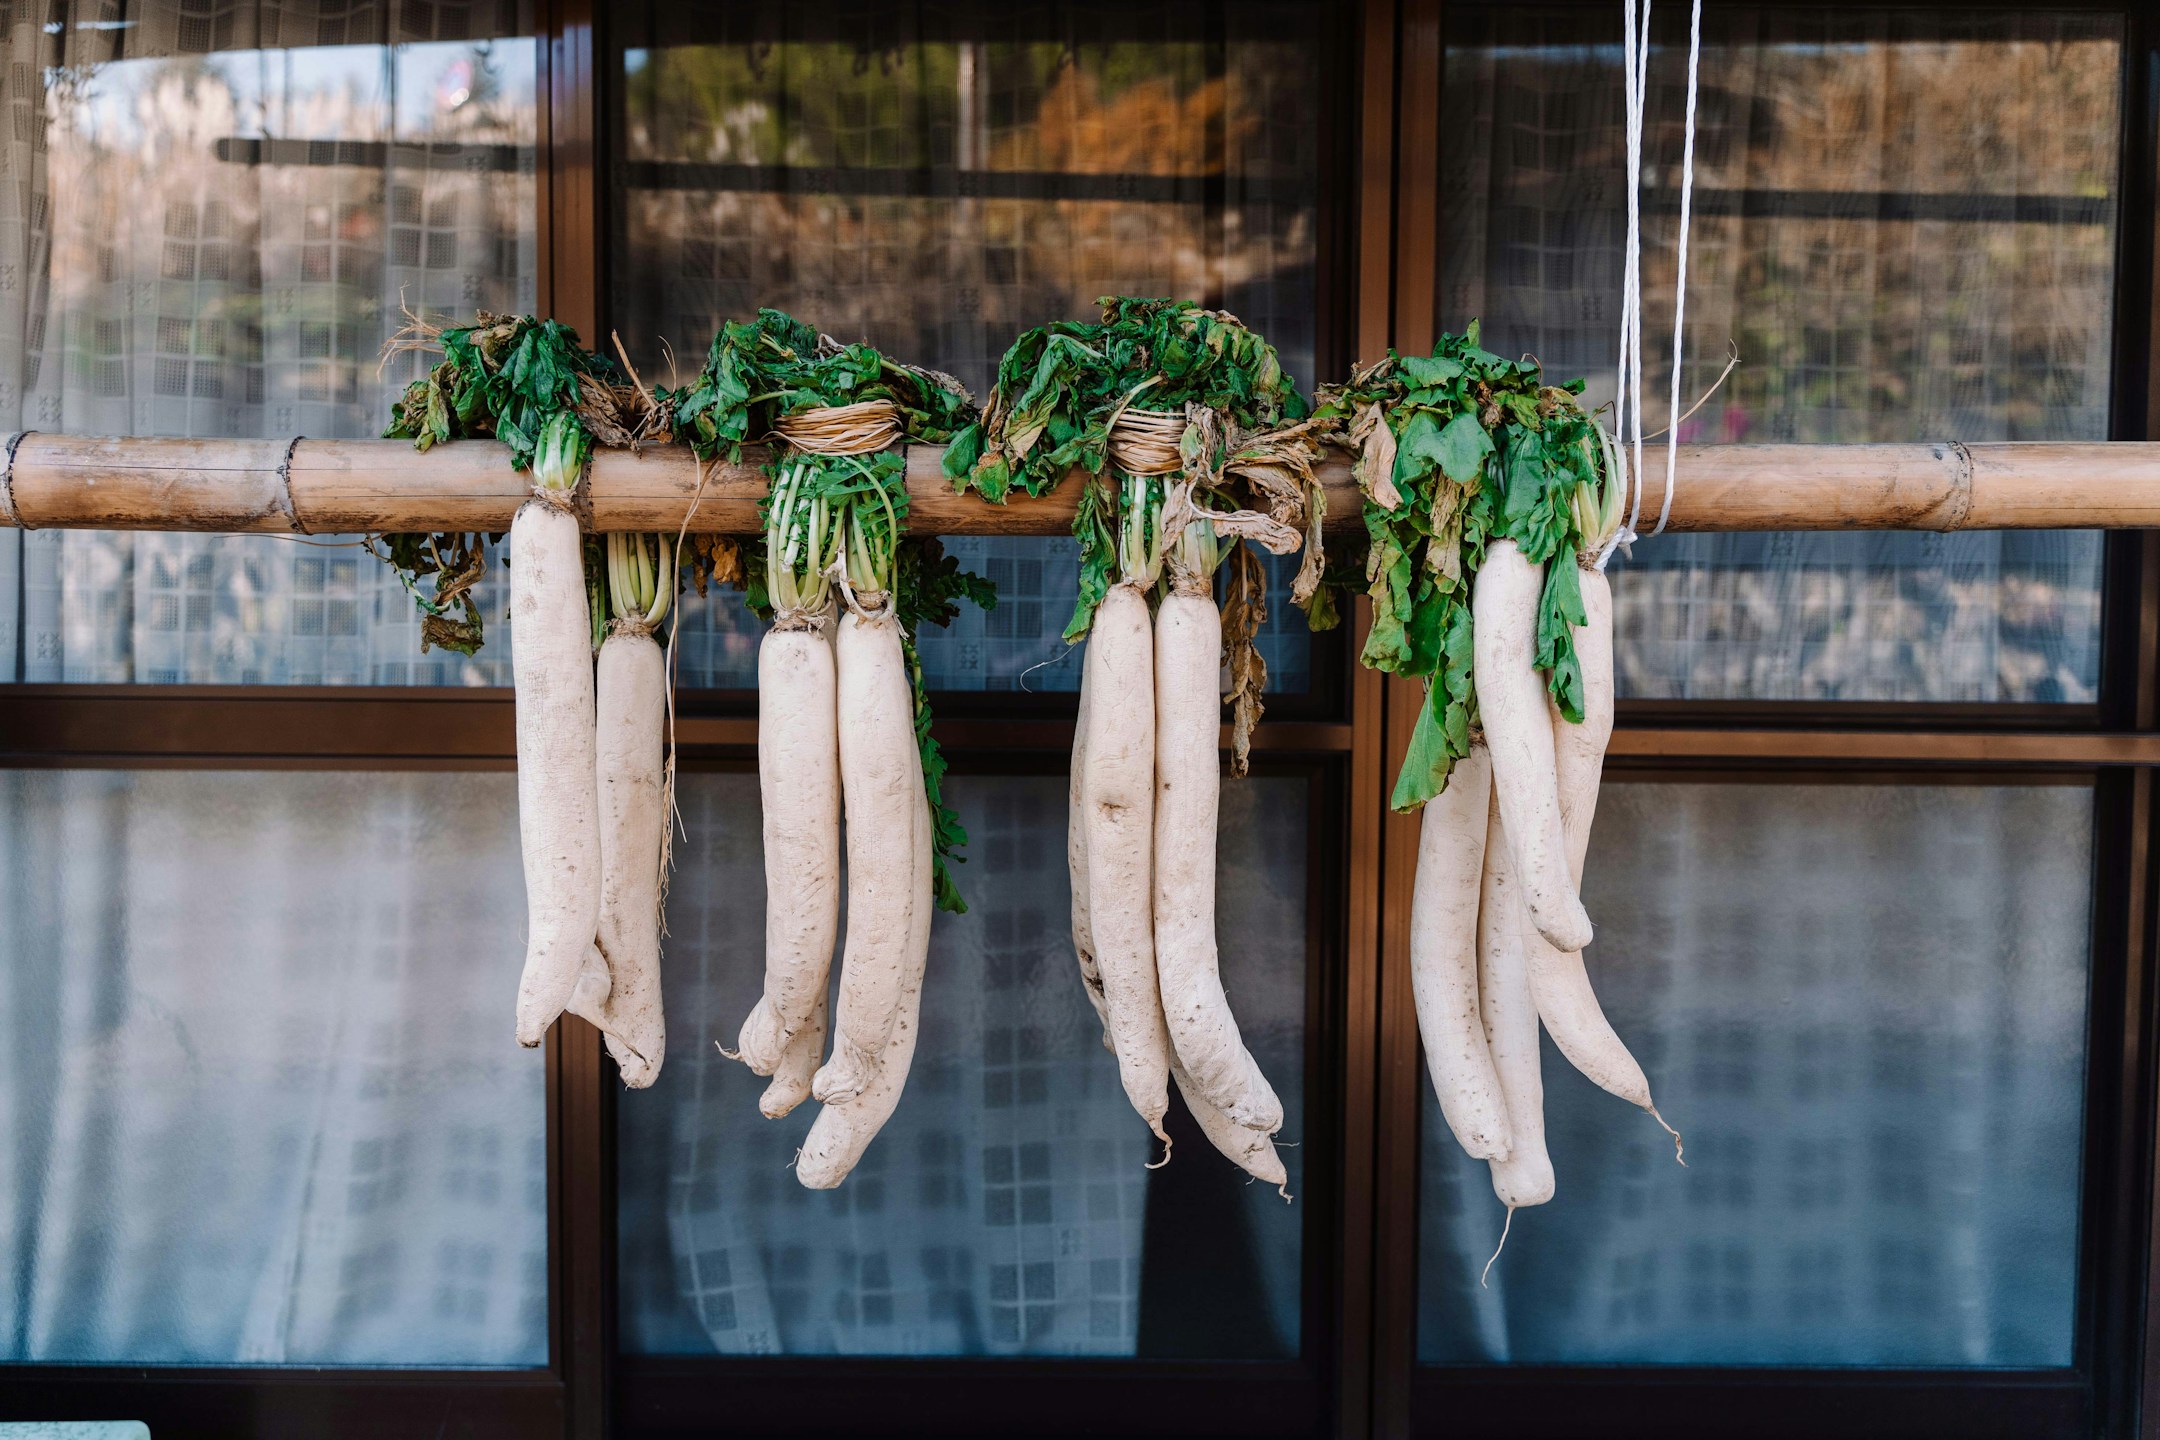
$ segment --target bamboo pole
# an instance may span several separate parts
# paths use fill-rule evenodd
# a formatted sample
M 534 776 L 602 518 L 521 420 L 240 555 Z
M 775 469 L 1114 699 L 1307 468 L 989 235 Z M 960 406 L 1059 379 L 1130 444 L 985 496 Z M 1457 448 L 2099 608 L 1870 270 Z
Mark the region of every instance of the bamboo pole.
M 0 485 L 0 525 L 229 532 L 504 531 L 527 491 L 495 442 L 459 442 L 417 454 L 406 441 L 91 438 L 31 433 L 21 437 Z M 1668 530 L 1676 532 L 1779 530 L 1919 530 L 2160 527 L 2160 442 L 1933 444 L 1681 446 Z M 665 447 L 644 452 L 602 451 L 595 458 L 590 485 L 593 524 L 601 531 L 672 530 L 680 525 L 700 484 L 697 466 L 684 448 Z M 1064 534 L 1070 527 L 1078 486 L 1068 482 L 1041 500 L 1016 499 L 1002 507 L 953 493 L 939 469 L 940 449 L 918 446 L 907 453 L 912 530 L 947 534 Z M 747 451 L 744 464 L 712 466 L 690 525 L 695 532 L 752 533 L 765 483 L 761 452 Z M 1360 508 L 1346 458 L 1333 451 L 1323 469 L 1330 531 L 1357 528 Z M 1649 531 L 1663 497 L 1663 465 L 1652 461 L 1640 528 Z

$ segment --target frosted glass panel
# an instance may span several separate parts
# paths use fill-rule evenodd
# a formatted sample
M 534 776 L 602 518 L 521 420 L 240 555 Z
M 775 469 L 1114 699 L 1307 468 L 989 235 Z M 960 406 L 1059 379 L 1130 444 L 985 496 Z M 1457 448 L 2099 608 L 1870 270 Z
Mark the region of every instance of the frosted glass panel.
M 1418 1353 L 1423 1362 L 1625 1363 L 1991 1367 L 2068 1365 L 2073 1357 L 2094 798 L 2084 787 L 1718 785 L 1609 783 L 1601 799 L 1583 898 L 1601 928 L 1588 962 L 1607 1013 L 1648 1071 L 1663 1113 L 1687 1136 L 1687 1169 L 1649 1118 L 1589 1085 L 1546 1043 L 1544 1074 L 1557 1200 L 1520 1212 L 1487 1290 L 1477 1280 L 1504 1218 L 1484 1165 L 1464 1158 L 1426 1096 Z
M 406 308 L 435 319 L 535 305 L 534 50 L 530 4 L 427 0 L 389 5 L 152 2 L 112 19 L 80 7 L 15 8 L 0 41 L 0 107 L 13 119 L 0 143 L 0 274 L 0 427 L 94 435 L 363 437 L 381 432 L 388 402 L 428 361 L 416 352 L 376 362 Z M 421 650 L 413 606 L 387 568 L 352 549 L 252 536 L 0 532 L 0 678 L 38 682 L 280 684 L 506 684 L 508 643 L 494 644 L 476 660 Z M 506 643 L 499 584 L 481 597 L 496 639 Z
M 15 771 L 0 776 L 0 1116 L 0 1360 L 153 1364 L 531 1366 L 547 1360 L 546 1190 L 543 1059 L 514 1045 L 509 1022 L 523 916 L 511 775 Z
M 1152 1140 L 1125 1100 L 1072 959 L 1064 852 L 1065 779 L 958 777 L 951 792 L 973 839 L 961 878 L 972 912 L 937 919 L 924 1002 L 924 1038 L 899 1111 L 837 1192 L 804 1191 L 788 1168 L 814 1117 L 814 1102 L 776 1123 L 757 1112 L 764 1081 L 717 1054 L 713 1041 L 731 1044 L 760 987 L 764 903 L 754 776 L 686 775 L 681 799 L 690 832 L 670 892 L 666 1000 L 675 1046 L 656 1086 L 619 1098 L 620 1305 L 623 1348 L 641 1354 L 835 1354 L 1287 1357 L 1298 1354 L 1302 1208 L 1247 1178 L 1210 1149 L 1173 1099 L 1174 1160 L 1151 1173 Z M 1302 780 L 1224 782 L 1219 871 L 1224 975 L 1246 1037 L 1286 1105 L 1285 1141 L 1303 1139 L 1307 789 Z M 1302 1148 L 1282 1149 L 1293 1193 L 1302 1194 Z
M 1719 7 L 1704 17 L 1682 407 L 1708 387 L 1736 348 L 1741 366 L 1679 432 L 1690 443 L 2107 439 L 2122 18 L 2072 13 L 1860 13 L 1811 7 Z M 1615 579 L 1617 677 L 1621 696 L 1651 699 L 2092 703 L 2097 694 L 2101 542 L 2096 532 L 2036 534 L 1663 536 L 1637 545 Z M 1591 11 L 1477 4 L 1447 7 L 1440 321 L 1453 330 L 1479 318 L 1492 349 L 1540 356 L 1550 375 L 1587 378 L 1593 404 L 1613 396 L 1626 207 L 1620 35 L 1616 18 Z M 1653 120 L 1645 141 L 1646 429 L 1664 424 L 1669 386 L 1686 50 L 1676 10 L 1649 58 Z

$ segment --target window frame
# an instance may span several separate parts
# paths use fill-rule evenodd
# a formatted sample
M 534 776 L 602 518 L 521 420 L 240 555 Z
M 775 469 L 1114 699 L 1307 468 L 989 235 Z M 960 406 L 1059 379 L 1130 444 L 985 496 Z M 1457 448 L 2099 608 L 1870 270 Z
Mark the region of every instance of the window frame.
M 1247 1420 L 1271 1432 L 1400 1438 L 1445 1427 L 1450 1435 L 1634 1425 L 1665 1440 L 1728 1432 L 1742 1415 L 1753 1433 L 2146 1434 L 2160 1415 L 2160 1299 L 2147 1286 L 2148 1254 L 2160 1238 L 2152 1197 L 2160 830 L 2153 780 L 2160 740 L 2160 532 L 2111 532 L 2104 547 L 2101 698 L 2093 707 L 1622 703 L 1612 765 L 1624 772 L 1989 777 L 2060 770 L 2094 777 L 2098 831 L 2078 1364 L 2065 1373 L 1462 1367 L 1427 1373 L 1414 1363 L 1419 1126 L 1425 1086 L 1408 979 L 1408 919 L 1418 822 L 1388 813 L 1384 797 L 1419 706 L 1416 689 L 1351 663 L 1367 617 L 1360 600 L 1343 639 L 1315 652 L 1316 696 L 1273 705 L 1254 742 L 1260 764 L 1314 775 L 1314 864 L 1331 870 L 1312 911 L 1323 955 L 1308 977 L 1308 1101 L 1335 1190 L 1333 1214 L 1306 1219 L 1306 1376 L 1267 1379 L 1249 1410 L 1223 1406 L 1255 1377 L 1249 1366 L 1067 1361 L 654 1361 L 614 1354 L 615 1078 L 589 1025 L 567 1018 L 546 1044 L 550 1270 L 549 1364 L 522 1371 L 7 1366 L 0 1416 L 145 1418 L 160 1438 L 245 1434 L 412 1435 L 433 1422 L 474 1438 L 685 1433 L 721 1413 L 729 1385 L 754 1400 L 830 1385 L 861 1423 L 888 1424 L 941 1392 L 965 1391 L 979 1427 L 1218 1431 Z M 509 769 L 512 703 L 502 690 L 15 686 L 0 703 L 0 765 L 215 768 Z M 1340 276 L 1317 338 L 1322 367 L 1432 343 L 1440 240 L 1438 77 L 1443 56 L 1443 0 L 1334 0 L 1344 37 L 1320 111 L 1337 127 L 1338 180 L 1322 204 L 1321 273 Z M 593 0 L 540 0 L 536 306 L 592 334 L 604 333 L 607 215 L 608 10 Z M 2160 365 L 2155 365 L 2155 162 L 2160 156 L 2160 22 L 2120 4 L 2072 7 L 2123 12 L 2126 29 L 2111 399 L 2112 438 L 2160 438 Z M 1071 739 L 1069 698 L 942 699 L 940 729 L 958 768 L 1059 765 Z M 684 707 L 685 763 L 743 763 L 756 731 L 744 697 L 707 693 Z M 1898 0 L 1897 9 L 2013 8 L 1999 0 Z

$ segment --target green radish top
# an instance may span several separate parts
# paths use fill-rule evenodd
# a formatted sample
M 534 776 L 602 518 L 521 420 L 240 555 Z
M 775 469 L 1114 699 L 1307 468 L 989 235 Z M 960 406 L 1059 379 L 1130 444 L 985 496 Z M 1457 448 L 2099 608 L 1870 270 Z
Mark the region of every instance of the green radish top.
M 1112 442 L 1113 425 L 1124 411 L 1186 417 L 1174 469 L 1217 492 L 1221 499 L 1194 498 L 1197 509 L 1225 508 L 1240 453 L 1253 437 L 1301 421 L 1310 409 L 1271 345 L 1232 316 L 1182 300 L 1105 297 L 1097 322 L 1057 321 L 1022 333 L 1000 361 L 997 383 L 979 421 L 956 433 L 943 464 L 956 489 L 1002 504 L 1012 492 L 1040 497 L 1077 467 L 1086 475 L 1073 529 L 1081 548 L 1079 599 L 1064 638 L 1075 642 L 1084 635 L 1103 596 L 1119 577 L 1153 586 L 1173 547 L 1161 521 L 1170 480 L 1162 474 L 1135 475 L 1120 469 Z M 1106 470 L 1132 483 L 1111 486 L 1100 482 Z M 1263 508 L 1284 509 L 1278 499 Z
M 1375 617 L 1360 660 L 1371 668 L 1427 680 L 1429 688 L 1390 802 L 1397 811 L 1413 811 L 1443 789 L 1455 760 L 1467 754 L 1476 717 L 1470 586 L 1489 542 L 1510 538 L 1532 562 L 1549 563 L 1538 609 L 1536 658 L 1557 708 L 1572 722 L 1582 718 L 1582 680 L 1570 628 L 1584 620 L 1576 560 L 1594 551 L 1618 520 L 1616 486 L 1610 483 L 1601 433 L 1578 399 L 1583 382 L 1546 386 L 1534 360 L 1508 360 L 1481 348 L 1475 322 L 1461 336 L 1443 335 L 1429 356 L 1390 355 L 1338 386 L 1322 387 L 1316 413 L 1357 456 L 1353 468 L 1362 493 L 1369 546 L 1364 574 Z
M 529 472 L 535 493 L 563 506 L 570 504 L 596 439 L 604 443 L 633 445 L 660 436 L 666 424 L 650 401 L 614 364 L 583 348 L 575 331 L 557 321 L 481 314 L 472 325 L 438 329 L 416 321 L 391 341 L 388 352 L 441 349 L 444 357 L 394 401 L 385 438 L 410 438 L 418 451 L 459 438 L 498 438 L 509 447 L 512 468 Z M 476 534 L 394 534 L 370 538 L 369 548 L 394 568 L 422 614 L 422 650 L 434 645 L 470 655 L 483 644 L 482 622 L 471 591 L 485 570 L 484 538 Z
M 689 386 L 663 394 L 671 407 L 674 430 L 701 459 L 740 460 L 742 447 L 767 435 L 785 418 L 809 411 L 877 400 L 890 401 L 898 410 L 900 437 L 909 442 L 943 443 L 974 418 L 975 406 L 963 387 L 951 377 L 889 359 L 867 343 L 842 344 L 783 311 L 766 308 L 748 322 L 724 322 L 711 345 L 705 365 Z

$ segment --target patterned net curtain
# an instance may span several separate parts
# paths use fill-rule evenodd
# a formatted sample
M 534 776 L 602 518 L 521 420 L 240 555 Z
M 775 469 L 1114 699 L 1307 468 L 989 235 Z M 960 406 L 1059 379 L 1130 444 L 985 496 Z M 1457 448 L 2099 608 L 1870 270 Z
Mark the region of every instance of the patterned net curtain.
M 547 1361 L 547 1208 L 542 1058 L 512 1044 L 507 1019 L 522 913 L 512 776 L 103 771 L 9 771 L 0 786 L 0 1016 L 10 1062 L 0 1069 L 0 1116 L 12 1157 L 0 1178 L 0 1360 L 65 1363 L 538 1365 Z
M 528 18 L 517 3 L 323 4 L 179 3 L 118 7 L 17 6 L 9 15 L 3 101 L 9 120 L 0 172 L 0 337 L 0 424 L 87 434 L 345 438 L 379 433 L 387 395 L 417 372 L 417 355 L 378 370 L 377 354 L 406 309 L 434 316 L 533 306 L 533 59 Z M 411 605 L 392 576 L 350 542 L 309 545 L 262 538 L 52 531 L 0 541 L 0 669 L 28 681 L 243 683 L 498 683 L 507 675 L 508 635 L 500 586 L 489 588 L 490 647 L 475 661 L 421 651 Z
M 1175 1163 L 1150 1173 L 1158 1147 L 1131 1111 L 1073 969 L 1063 844 L 1066 783 L 1061 777 L 956 777 L 951 792 L 970 829 L 966 916 L 939 915 L 923 1004 L 923 1038 L 900 1107 L 846 1183 L 833 1192 L 804 1191 L 789 1169 L 817 1110 L 810 1102 L 780 1122 L 762 1119 L 756 1101 L 766 1083 L 704 1042 L 674 1048 L 655 1088 L 623 1095 L 620 1111 L 621 1299 L 624 1348 L 638 1354 L 1190 1355 L 1285 1359 L 1298 1353 L 1302 1210 L 1236 1171 L 1175 1113 Z M 1270 776 L 1225 785 L 1219 874 L 1225 974 L 1245 1037 L 1285 1104 L 1284 1157 L 1295 1193 L 1304 1196 L 1305 782 Z M 731 1042 L 758 992 L 764 901 L 750 776 L 693 775 L 680 792 L 687 842 L 668 897 L 670 1033 Z
M 1682 409 L 1715 378 L 1735 345 L 1742 365 L 1680 430 L 1692 442 L 2094 440 L 2107 438 L 2119 43 L 2116 22 L 2075 15 L 1985 15 L 1962 20 L 1744 9 L 1705 18 Z M 2091 702 L 2097 686 L 2099 538 L 2085 532 L 1942 535 L 1735 535 L 1662 538 L 1637 546 L 1615 594 L 1620 693 L 1641 698 Z M 1587 376 L 1596 402 L 1612 395 L 1626 211 L 1618 23 L 1478 6 L 1450 13 L 1445 146 L 1442 322 L 1453 329 L 1481 317 L 1490 345 L 1539 356 L 1554 373 Z M 1685 82 L 1685 43 L 1653 48 L 1645 182 L 1646 430 L 1667 416 Z

